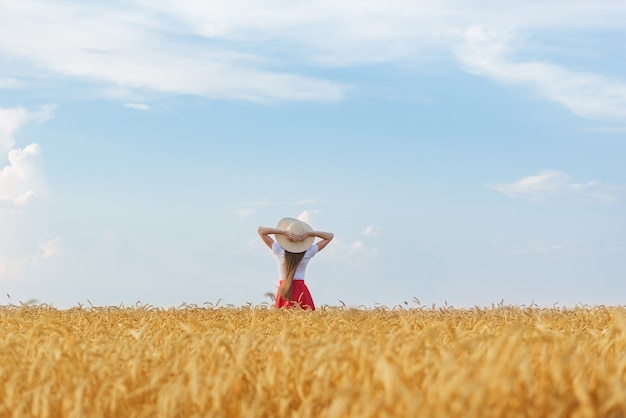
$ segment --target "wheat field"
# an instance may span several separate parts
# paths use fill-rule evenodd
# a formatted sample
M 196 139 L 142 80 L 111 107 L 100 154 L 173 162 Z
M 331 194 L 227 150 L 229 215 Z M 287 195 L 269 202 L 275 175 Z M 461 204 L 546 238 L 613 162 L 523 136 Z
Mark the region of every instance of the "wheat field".
M 62 310 L 47 306 L 0 306 L 0 417 L 553 417 L 626 417 L 626 307 L 601 307 L 551 308 L 500 306 L 468 309 L 442 308 L 350 308 L 323 306 L 316 311 L 280 310 L 263 306 L 184 306 L 164 310 L 148 306 L 124 307 L 79 307 Z

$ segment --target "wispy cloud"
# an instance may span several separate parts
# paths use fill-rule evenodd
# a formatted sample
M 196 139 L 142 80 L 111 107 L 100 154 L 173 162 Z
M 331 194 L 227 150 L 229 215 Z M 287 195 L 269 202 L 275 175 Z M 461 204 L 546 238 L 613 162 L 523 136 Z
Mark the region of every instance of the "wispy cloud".
M 231 1 L 216 8 L 189 1 L 163 0 L 150 3 L 150 7 L 193 29 L 200 36 L 215 40 L 221 39 L 250 42 L 268 39 L 282 52 L 303 60 L 319 62 L 335 66 L 348 66 L 404 60 L 418 62 L 434 57 L 434 49 L 445 50 L 460 37 L 466 28 L 479 22 L 499 28 L 540 29 L 595 28 L 596 27 L 622 29 L 626 6 L 618 0 L 591 4 L 583 0 L 545 2 L 540 0 L 529 0 L 519 4 L 510 3 L 504 9 L 498 0 L 481 0 L 470 3 L 460 0 L 448 0 L 442 3 L 423 0 L 390 0 L 386 1 L 328 0 L 313 2 L 299 2 L 265 1 L 261 3 L 249 0 Z M 276 41 L 288 40 L 286 47 Z
M 581 0 L 550 2 L 531 0 L 503 8 L 498 0 L 428 2 L 424 0 L 357 1 L 353 0 L 296 2 L 236 0 L 216 6 L 211 3 L 188 0 L 132 1 L 121 3 L 78 3 L 66 1 L 32 1 L 3 3 L 0 19 L 0 57 L 8 57 L 0 78 L 0 89 L 28 85 L 28 77 L 79 81 L 99 92 L 105 91 L 127 101 L 138 92 L 146 91 L 265 102 L 280 100 L 341 100 L 350 89 L 346 82 L 311 76 L 311 68 L 357 66 L 378 63 L 417 63 L 448 56 L 452 47 L 468 71 L 501 81 L 525 85 L 585 117 L 624 117 L 624 82 L 598 74 L 576 72 L 547 61 L 515 61 L 518 45 L 511 34 L 538 31 L 597 31 L 599 27 L 623 32 L 626 7 L 621 1 L 590 2 Z
M 3 33 L 12 35 L 0 37 L 0 53 L 28 66 L 41 77 L 54 78 L 71 78 L 100 85 L 104 83 L 133 90 L 146 90 L 165 93 L 190 94 L 212 98 L 226 98 L 262 102 L 278 100 L 337 100 L 343 96 L 343 87 L 330 81 L 269 68 L 261 57 L 198 35 L 192 27 L 184 27 L 163 17 L 140 2 L 127 4 L 121 9 L 108 8 L 100 4 L 79 5 L 68 2 L 53 3 L 33 1 L 26 6 L 9 4 L 3 5 L 0 21 Z M 47 33 L 44 37 L 32 34 Z
M 306 210 L 297 215 L 297 219 L 310 224 L 312 216 L 318 213 L 320 211 L 314 210 Z
M 569 70 L 554 64 L 538 61 L 516 61 L 514 57 L 516 40 L 513 33 L 500 34 L 480 26 L 473 26 L 466 31 L 464 43 L 456 48 L 457 55 L 469 73 L 488 77 L 500 82 L 523 85 L 531 88 L 538 94 L 564 106 L 577 115 L 587 118 L 605 118 L 626 119 L 626 81 L 614 80 L 600 75 Z
M 512 183 L 490 183 L 485 186 L 511 197 L 528 199 L 532 201 L 552 201 L 594 203 L 614 203 L 623 197 L 626 192 L 626 187 L 617 187 L 604 185 L 596 181 L 590 181 L 583 183 L 575 183 L 567 173 L 554 170 L 544 170 L 535 175 L 528 176 Z
M 127 103 L 123 106 L 133 109 L 138 110 L 145 111 L 149 109 L 149 106 L 145 104 L 139 103 Z

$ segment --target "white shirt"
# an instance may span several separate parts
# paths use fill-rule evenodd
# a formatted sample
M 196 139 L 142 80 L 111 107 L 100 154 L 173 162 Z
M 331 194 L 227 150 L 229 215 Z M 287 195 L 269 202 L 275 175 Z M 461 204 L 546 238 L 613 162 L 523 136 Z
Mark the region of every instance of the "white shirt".
M 308 262 L 318 252 L 318 248 L 317 244 L 314 244 L 306 251 L 303 258 L 299 264 L 294 275 L 294 280 L 304 280 L 305 275 Z M 285 276 L 285 267 L 284 258 L 285 250 L 275 241 L 272 246 L 272 250 L 277 259 L 277 263 L 279 276 L 279 280 L 283 280 Z

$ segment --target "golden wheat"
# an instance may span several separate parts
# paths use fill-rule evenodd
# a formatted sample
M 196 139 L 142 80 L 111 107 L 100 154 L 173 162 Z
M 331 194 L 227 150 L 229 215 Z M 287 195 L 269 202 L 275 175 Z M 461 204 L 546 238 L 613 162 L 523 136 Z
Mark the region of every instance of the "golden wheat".
M 0 417 L 508 417 L 626 417 L 626 308 L 618 307 L 541 308 L 500 306 L 489 308 L 350 309 L 325 306 L 314 312 L 256 307 L 205 307 L 185 306 L 170 310 L 148 307 L 79 307 L 62 311 L 47 306 L 0 306 Z

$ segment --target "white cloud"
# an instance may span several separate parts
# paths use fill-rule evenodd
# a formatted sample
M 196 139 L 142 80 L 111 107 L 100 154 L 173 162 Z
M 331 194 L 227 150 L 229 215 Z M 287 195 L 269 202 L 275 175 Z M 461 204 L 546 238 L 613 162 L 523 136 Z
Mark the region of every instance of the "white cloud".
M 62 255 L 63 252 L 61 248 L 61 244 L 62 240 L 59 236 L 50 240 L 43 242 L 39 244 L 39 248 L 41 249 L 43 258 L 49 258 Z
M 0 108 L 0 152 L 4 153 L 14 146 L 15 142 L 13 135 L 25 122 L 27 113 L 25 109 L 21 108 L 9 108 L 11 109 Z
M 596 74 L 571 71 L 553 64 L 537 61 L 519 62 L 510 57 L 515 52 L 516 40 L 513 34 L 509 33 L 502 35 L 479 26 L 473 26 L 465 32 L 465 42 L 455 50 L 467 70 L 471 73 L 488 77 L 500 82 L 524 85 L 529 87 L 539 94 L 564 106 L 577 115 L 587 118 L 611 118 L 622 119 L 626 118 L 626 82 L 614 80 Z
M 47 212 L 37 205 L 38 198 L 48 194 L 41 147 L 35 143 L 19 148 L 11 148 L 16 144 L 15 134 L 28 123 L 42 123 L 50 119 L 56 106 L 47 104 L 34 111 L 29 111 L 23 108 L 0 108 L 0 147 L 7 157 L 7 164 L 0 168 L 0 278 L 10 277 L 18 279 L 24 277 L 30 269 L 37 267 L 45 260 L 61 254 L 61 238 L 47 239 L 46 234 L 47 222 L 42 220 Z M 39 209 L 30 212 L 26 207 Z
M 43 123 L 52 117 L 57 105 L 43 105 L 36 111 L 28 111 L 24 108 L 0 108 L 0 153 L 6 152 L 15 145 L 15 141 L 14 136 L 21 127 L 30 122 Z
M 35 198 L 46 194 L 46 190 L 41 149 L 38 144 L 31 144 L 23 148 L 10 149 L 16 144 L 14 136 L 20 128 L 29 123 L 43 123 L 50 119 L 53 115 L 56 105 L 42 105 L 35 111 L 29 111 L 23 108 L 0 108 L 0 152 L 7 152 L 8 164 L 0 169 L 0 200 L 18 206 L 24 206 Z
M 7 56 L 45 77 L 59 77 L 94 82 L 100 86 L 104 83 L 132 90 L 147 90 L 166 93 L 190 94 L 212 98 L 230 98 L 260 102 L 279 100 L 337 100 L 343 96 L 343 87 L 333 82 L 283 71 L 272 70 L 259 56 L 203 38 L 194 33 L 194 28 L 181 26 L 178 22 L 164 19 L 151 8 L 130 4 L 116 10 L 98 5 L 76 5 L 65 3 L 31 2 L 28 7 L 3 6 L 0 22 L 3 31 L 12 35 L 0 37 L 0 54 Z M 35 36 L 34 33 L 46 33 L 46 36 Z
M 480 0 L 472 2 L 449 0 L 438 2 L 423 0 L 389 0 L 385 1 L 327 0 L 312 2 L 286 2 L 278 0 L 263 1 L 237 0 L 215 5 L 190 1 L 162 0 L 157 2 L 144 3 L 168 16 L 202 36 L 216 41 L 221 39 L 246 42 L 271 41 L 275 48 L 289 48 L 286 52 L 300 59 L 337 66 L 346 66 L 404 60 L 418 61 L 432 58 L 433 48 L 445 49 L 459 38 L 467 27 L 479 23 L 501 28 L 561 29 L 566 28 L 611 28 L 622 29 L 626 6 L 617 0 L 591 4 L 582 0 L 575 0 L 567 2 L 530 0 L 518 4 L 510 3 L 505 7 L 497 0 Z M 282 40 L 287 46 L 278 45 Z
M 366 249 L 364 244 L 361 240 L 357 240 L 349 245 L 349 253 L 352 254 L 363 252 Z
M 132 109 L 145 111 L 149 109 L 149 106 L 144 104 L 138 103 L 126 103 L 124 106 Z
M 368 225 L 364 231 L 362 233 L 363 235 L 368 236 L 377 236 L 381 233 L 382 229 L 383 228 L 372 225 Z
M 0 201 L 3 201 L 20 206 L 28 204 L 32 199 L 45 193 L 45 181 L 43 173 L 43 162 L 41 156 L 41 150 L 38 144 L 31 144 L 22 149 L 12 149 L 8 154 L 9 164 L 0 170 Z
M 297 216 L 297 219 L 306 223 L 310 223 L 311 221 L 311 216 L 318 213 L 320 211 L 316 210 L 306 210 L 302 212 Z
M 625 187 L 615 187 L 603 185 L 596 181 L 589 181 L 585 183 L 576 183 L 572 182 L 570 176 L 566 173 L 554 170 L 544 170 L 537 174 L 523 178 L 516 182 L 512 183 L 486 184 L 486 187 L 493 189 L 507 196 L 519 198 L 524 198 L 534 201 L 553 201 L 599 203 L 614 203 L 624 196 L 626 189 Z
M 0 30 L 9 36 L 0 36 L 0 54 L 16 65 L 5 68 L 4 85 L 26 84 L 29 77 L 84 81 L 95 90 L 122 98 L 135 96 L 141 90 L 263 102 L 278 100 L 339 100 L 351 88 L 340 83 L 299 73 L 301 67 L 311 74 L 310 67 L 329 66 L 341 67 L 390 62 L 417 63 L 448 56 L 451 46 L 462 44 L 456 51 L 469 70 L 488 77 L 529 86 L 585 117 L 624 117 L 624 83 L 598 75 L 573 72 L 557 65 L 541 62 L 515 62 L 506 56 L 514 47 L 502 33 L 544 31 L 623 30 L 626 7 L 621 1 L 590 2 L 581 0 L 548 2 L 532 0 L 504 7 L 496 0 L 481 0 L 471 3 L 455 0 L 440 2 L 401 0 L 377 1 L 331 0 L 300 2 L 236 0 L 218 4 L 188 0 L 130 1 L 115 5 L 92 3 L 32 1 L 3 4 L 0 16 Z M 478 33 L 477 23 L 495 31 Z

